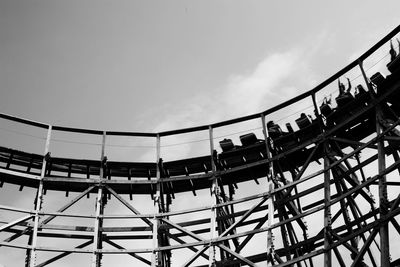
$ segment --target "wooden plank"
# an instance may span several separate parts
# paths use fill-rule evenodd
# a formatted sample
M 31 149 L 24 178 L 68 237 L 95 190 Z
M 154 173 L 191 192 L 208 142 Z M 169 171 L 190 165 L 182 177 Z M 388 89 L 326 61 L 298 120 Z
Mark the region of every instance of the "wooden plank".
M 111 188 L 109 186 L 105 185 L 106 189 L 118 200 L 126 207 L 130 210 L 136 215 L 140 215 L 140 212 L 131 205 L 124 199 L 120 196 L 119 196 L 117 192 L 116 192 Z M 150 220 L 145 217 L 142 218 L 142 219 L 145 223 L 151 227 L 153 226 L 153 224 Z M 111 218 L 109 217 L 103 216 L 103 218 Z
M 390 262 L 389 239 L 389 233 L 388 222 L 382 224 L 379 231 L 380 237 L 381 261 L 381 267 L 390 267 Z M 379 197 L 379 201 L 380 215 L 381 217 L 387 214 L 388 210 L 387 204 L 388 200 L 387 195 L 386 174 L 381 174 L 379 180 L 379 191 L 378 189 Z M 378 172 L 381 173 L 386 169 L 386 164 L 384 146 L 384 140 L 380 139 L 377 143 L 378 147 Z M 376 108 L 376 134 L 378 135 L 382 134 L 383 129 L 379 122 L 382 120 L 382 112 L 379 105 Z
M 217 222 L 216 220 L 217 216 L 217 208 L 216 208 L 218 193 L 217 194 L 218 186 L 216 173 L 217 169 L 214 160 L 214 144 L 213 127 L 209 126 L 208 130 L 209 132 L 210 159 L 211 162 L 212 180 L 210 191 L 211 193 L 210 195 L 212 206 L 210 210 L 210 239 L 213 239 L 217 237 L 217 230 L 216 232 Z M 210 244 L 209 249 L 209 266 L 213 266 L 216 260 L 215 249 L 214 245 Z M 198 240 L 203 240 L 196 235 L 192 237 Z M 190 232 L 186 232 L 186 233 L 190 235 Z M 182 228 L 181 231 L 186 229 Z
M 324 154 L 325 152 L 324 161 L 324 217 L 324 267 L 332 267 L 332 261 L 331 250 L 326 249 L 330 246 L 331 223 L 331 208 L 330 201 L 331 203 L 330 176 L 330 172 L 329 168 L 330 162 L 328 156 L 329 151 L 328 144 L 324 143 Z
M 154 197 L 154 201 L 153 210 L 154 214 L 158 214 L 160 213 L 160 209 L 159 209 L 161 193 L 160 191 L 161 187 L 160 182 L 161 176 L 160 163 L 159 165 L 161 158 L 161 150 L 160 152 L 161 146 L 161 141 L 160 136 L 161 135 L 157 134 L 156 141 L 156 177 L 157 181 L 156 188 L 156 192 Z M 157 249 L 159 246 L 159 239 L 158 235 L 159 225 L 159 220 L 155 215 L 153 218 L 152 227 L 153 225 L 152 234 L 152 249 L 151 266 L 154 267 L 159 266 L 161 261 L 161 256 Z
M 239 259 L 241 261 L 245 263 L 250 266 L 256 266 L 255 264 L 241 255 L 233 251 L 224 245 L 222 244 L 218 244 L 218 248 L 219 247 L 227 252 L 232 255 Z
M 40 178 L 38 190 L 37 188 L 37 195 L 35 205 L 35 209 L 34 224 L 32 232 L 32 248 L 30 251 L 30 262 L 29 260 L 30 267 L 35 267 L 36 263 L 36 254 L 37 238 L 39 223 L 39 213 L 42 207 L 43 199 L 43 179 L 45 175 L 46 171 L 46 167 L 48 158 L 44 156 L 43 160 Z M 44 151 L 44 155 L 48 155 L 52 130 L 52 126 L 50 125 L 49 124 L 47 134 Z
M 129 255 L 135 258 L 148 265 L 151 265 L 151 261 L 149 261 L 146 259 L 140 256 L 135 254 L 136 253 L 126 253 Z M 106 242 L 111 245 L 118 249 L 124 249 L 123 247 L 114 242 L 107 238 L 106 237 L 105 242 Z
M 32 218 L 35 215 L 28 215 L 23 217 L 22 217 L 11 222 L 7 224 L 1 226 L 0 228 L 0 232 L 1 232 L 20 223 Z
M 54 262 L 67 256 L 71 254 L 73 252 L 64 252 L 60 254 L 45 261 L 35 266 L 38 267 L 42 267 Z M 89 245 L 94 241 L 92 240 L 90 240 L 85 242 L 80 245 L 76 246 L 76 248 L 83 248 Z
M 375 237 L 379 231 L 379 230 L 374 229 L 374 230 L 370 235 L 366 241 L 363 246 L 357 254 L 356 258 L 354 259 L 352 264 L 351 267 L 353 267 L 358 266 L 358 265 L 361 259 L 362 260 L 365 253 L 369 248 L 370 245 Z

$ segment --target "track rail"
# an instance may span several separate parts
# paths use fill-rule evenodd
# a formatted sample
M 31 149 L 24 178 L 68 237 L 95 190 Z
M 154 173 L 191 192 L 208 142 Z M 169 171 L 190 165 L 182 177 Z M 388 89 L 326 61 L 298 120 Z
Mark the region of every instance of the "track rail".
M 8 183 L 37 189 L 32 210 L 0 204 L 1 212 L 21 215 L 16 219 L 0 222 L 0 233 L 10 235 L 0 242 L 0 246 L 26 250 L 26 266 L 46 266 L 72 254 L 90 254 L 90 266 L 99 267 L 108 254 L 127 254 L 144 266 L 171 266 L 172 253 L 191 250 L 190 256 L 182 255 L 181 266 L 255 266 L 262 261 L 269 266 L 311 266 L 315 265 L 362 266 L 394 266 L 400 255 L 389 248 L 391 237 L 398 241 L 397 235 L 389 236 L 389 224 L 400 236 L 400 225 L 397 221 L 400 201 L 398 176 L 396 172 L 400 173 L 400 135 L 398 130 L 400 122 L 400 69 L 391 70 L 391 74 L 379 80 L 367 77 L 362 63 L 400 32 L 400 25 L 357 59 L 314 88 L 283 103 L 259 113 L 212 124 L 155 133 L 127 132 L 83 129 L 46 124 L 0 113 L 2 119 L 47 130 L 45 153 L 41 155 L 4 147 L 0 147 L 0 184 Z M 55 132 L 67 132 L 102 136 L 101 153 L 99 160 L 51 157 L 51 135 Z M 156 145 L 156 162 L 124 162 L 108 160 L 105 154 L 105 141 L 108 136 L 129 136 L 154 138 Z M 163 137 L 208 130 L 210 155 L 163 162 L 159 146 Z M 358 67 L 364 79 L 365 91 L 360 91 L 347 103 L 339 105 L 329 114 L 324 114 L 315 99 L 329 84 Z M 217 153 L 214 144 L 214 129 L 259 118 L 265 138 Z M 313 103 L 315 118 L 294 132 L 275 132 L 265 122 L 269 115 L 306 99 Z M 211 204 L 183 209 L 171 210 L 172 200 L 183 196 L 188 199 L 209 188 Z M 42 209 L 46 191 L 77 193 L 71 201 L 56 211 Z M 241 185 L 264 178 L 262 193 L 250 193 L 246 196 L 234 199 L 234 193 Z M 66 210 L 91 194 L 95 196 L 93 213 L 71 212 Z M 152 200 L 151 208 L 143 213 L 123 196 L 150 195 Z M 85 242 L 67 248 L 54 245 L 45 245 L 41 240 L 61 239 L 66 240 L 80 240 Z M 107 213 L 106 206 L 110 198 L 129 211 L 128 215 Z M 266 244 L 262 251 L 244 252 L 253 242 L 255 236 L 261 236 Z M 58 219 L 91 220 L 91 225 L 76 223 L 71 224 L 54 222 Z M 144 244 L 127 247 L 121 244 L 122 240 L 140 240 Z M 319 216 L 323 219 L 309 228 L 305 220 L 316 221 Z M 108 226 L 104 222 L 127 221 L 117 226 Z M 37 256 L 46 253 L 52 256 L 39 262 Z M 27 237 L 27 244 L 15 243 L 21 237 Z M 258 247 L 256 242 L 250 250 Z M 379 245 L 375 240 L 379 235 Z

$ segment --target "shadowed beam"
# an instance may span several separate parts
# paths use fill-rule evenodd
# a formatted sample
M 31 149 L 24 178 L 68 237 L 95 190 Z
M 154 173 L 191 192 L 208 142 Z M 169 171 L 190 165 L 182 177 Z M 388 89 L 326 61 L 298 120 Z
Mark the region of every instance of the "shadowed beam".
M 176 241 L 181 244 L 184 244 L 187 243 L 178 237 L 172 234 L 168 233 L 166 234 L 172 239 Z M 195 248 L 193 247 L 189 247 L 187 248 L 191 250 L 196 253 L 199 251 Z M 203 253 L 203 254 L 199 255 L 201 256 L 207 260 L 209 260 L 209 257 Z
M 27 215 L 27 216 L 20 218 L 11 222 L 0 227 L 0 232 L 5 230 L 11 227 L 12 227 L 17 224 L 25 221 L 33 217 L 33 215 Z
M 105 185 L 105 188 L 116 198 L 124 205 L 135 214 L 138 215 L 140 215 L 140 212 L 137 210 L 125 200 L 117 193 L 111 188 L 107 185 Z M 153 224 L 149 219 L 145 218 L 141 218 L 143 221 L 151 227 L 153 226 Z
M 358 262 L 362 259 L 365 253 L 369 248 L 370 245 L 377 234 L 379 232 L 379 228 L 375 229 L 374 230 L 370 235 L 357 255 L 353 262 L 351 266 L 352 267 L 358 266 Z
M 84 196 L 92 190 L 95 186 L 91 186 L 76 197 L 64 206 L 57 211 L 58 212 L 63 212 L 74 204 L 78 201 Z M 23 230 L 4 240 L 5 242 L 9 242 L 25 234 L 28 234 L 34 230 L 30 228 L 26 228 L 28 229 Z M 50 216 L 45 219 L 40 223 L 39 228 L 44 225 L 48 223 L 56 217 L 56 215 L 51 215 L 53 216 Z
M 68 255 L 74 253 L 72 252 L 64 252 L 60 254 L 41 263 L 35 266 L 37 267 L 41 267 L 45 266 L 62 258 L 68 256 Z M 74 248 L 83 248 L 93 243 L 93 240 L 90 240 L 86 242 Z
M 134 253 L 126 253 L 129 255 L 147 264 L 147 265 L 151 265 L 151 261 L 148 260 L 142 257 L 137 255 Z M 116 248 L 120 249 L 124 249 L 123 247 L 114 242 L 110 240 L 106 237 L 104 241 L 113 246 Z
M 243 262 L 249 265 L 250 266 L 256 266 L 255 263 L 252 262 L 246 258 L 235 252 L 230 249 L 224 245 L 222 244 L 218 244 L 216 245 L 230 254 L 234 256 Z

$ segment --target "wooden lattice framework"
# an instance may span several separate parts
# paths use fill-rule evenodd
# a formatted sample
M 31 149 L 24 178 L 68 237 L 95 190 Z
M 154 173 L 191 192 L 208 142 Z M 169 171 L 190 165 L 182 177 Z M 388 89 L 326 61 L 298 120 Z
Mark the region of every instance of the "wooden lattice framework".
M 365 60 L 400 32 L 400 25 L 356 60 L 316 87 L 288 101 L 261 113 L 209 125 L 157 133 L 101 131 L 48 125 L 0 113 L 2 119 L 45 129 L 47 134 L 43 156 L 6 148 L 0 148 L 0 182 L 37 189 L 33 210 L 0 205 L 0 210 L 20 214 L 19 218 L 1 223 L 0 232 L 9 236 L 0 241 L 0 250 L 5 247 L 26 251 L 26 266 L 46 266 L 75 253 L 91 254 L 91 267 L 101 266 L 103 255 L 130 255 L 139 266 L 173 266 L 174 250 L 184 250 L 188 255 L 181 265 L 236 266 L 250 265 L 285 266 L 400 266 L 396 249 L 389 246 L 400 240 L 400 226 L 398 220 L 400 209 L 400 157 L 399 153 L 400 137 L 398 129 L 400 122 L 400 69 L 395 70 L 380 83 L 372 81 L 363 66 Z M 102 137 L 100 160 L 85 160 L 51 157 L 51 134 L 58 131 L 97 135 Z M 358 68 L 365 82 L 366 92 L 360 92 L 355 100 L 342 108 L 338 107 L 332 115 L 322 116 L 320 106 L 320 91 L 354 68 Z M 154 162 L 120 162 L 108 160 L 104 152 L 108 136 L 133 136 L 154 138 L 156 153 Z M 163 163 L 160 147 L 164 137 L 198 131 L 208 131 L 210 155 Z M 315 118 L 312 125 L 284 138 L 274 136 L 266 124 L 270 114 L 309 98 L 315 112 Z M 264 137 L 252 145 L 220 153 L 216 152 L 214 132 L 217 128 L 258 118 Z M 170 210 L 171 203 L 177 194 L 187 194 L 187 199 L 196 198 L 196 191 L 209 189 L 211 204 L 184 210 Z M 47 191 L 76 192 L 75 196 L 55 213 L 42 208 Z M 264 186 L 262 192 L 234 199 L 235 187 L 263 177 L 265 182 L 253 186 Z M 96 195 L 94 214 L 68 212 L 69 208 L 77 205 L 89 194 Z M 148 195 L 153 203 L 152 209 L 144 215 L 136 204 L 125 199 L 137 195 Z M 55 218 L 82 218 L 91 220 L 91 226 L 51 224 Z M 105 214 L 107 203 L 111 198 L 129 210 L 127 214 Z M 139 220 L 143 226 L 106 226 L 104 222 L 116 219 Z M 251 242 L 257 235 L 265 239 L 265 245 L 259 253 L 242 252 L 252 250 Z M 79 244 L 68 248 L 51 245 L 51 239 L 81 240 Z M 308 224 L 316 214 L 323 214 L 323 224 L 311 235 Z M 151 246 L 123 246 L 118 240 L 151 240 Z M 48 259 L 38 262 L 37 253 L 53 252 Z M 50 245 L 39 244 L 38 238 L 49 240 Z M 27 237 L 27 244 L 16 242 L 22 237 Z M 175 218 L 186 214 L 184 222 Z

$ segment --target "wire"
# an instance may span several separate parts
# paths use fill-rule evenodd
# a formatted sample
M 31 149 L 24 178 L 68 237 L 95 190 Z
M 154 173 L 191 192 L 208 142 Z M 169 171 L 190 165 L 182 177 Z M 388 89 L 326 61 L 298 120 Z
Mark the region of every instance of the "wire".
M 11 133 L 13 133 L 21 135 L 30 137 L 43 140 L 46 140 L 46 138 L 30 134 L 21 132 L 19 131 L 13 130 L 2 128 L 0 126 L 0 130 Z
M 52 141 L 64 143 L 75 144 L 88 145 L 99 146 L 103 145 L 100 143 L 94 143 L 88 142 L 74 141 L 62 139 L 52 139 Z M 163 145 L 160 145 L 160 147 L 171 147 L 196 143 L 200 142 L 209 141 L 209 139 L 199 139 L 183 142 L 175 143 Z M 157 148 L 153 145 L 124 145 L 110 144 L 106 144 L 107 147 L 130 148 Z M 0 126 L 0 130 L 34 138 L 42 140 L 45 140 L 46 138 L 30 134 L 24 133 L 19 131 L 2 128 Z M 258 127 L 256 128 L 248 129 L 214 137 L 214 139 L 218 139 L 234 135 L 251 131 L 258 130 L 262 129 L 262 127 Z M 313 105 L 308 105 L 308 106 L 289 114 L 275 121 L 280 122 L 286 119 L 302 112 L 308 109 L 313 108 Z M 374 67 L 384 59 L 389 56 L 389 53 L 385 53 L 384 55 L 373 64 L 366 69 L 366 72 Z M 356 76 L 350 79 L 349 79 L 351 83 L 363 75 L 361 73 Z M 336 89 L 328 92 L 331 95 L 337 90 Z M 317 103 L 322 103 L 323 98 L 319 100 L 318 99 Z M 396 48 L 400 48 L 399 44 Z
M 126 148 L 156 148 L 156 146 L 154 145 L 125 145 L 109 144 L 104 145 L 107 147 L 111 147 Z
M 51 139 L 51 141 L 52 141 L 63 143 L 76 144 L 87 145 L 100 146 L 103 144 L 99 143 L 84 142 L 78 141 L 74 141 L 62 139 Z
M 253 128 L 245 130 L 239 131 L 224 135 L 222 135 L 214 137 L 214 139 L 217 139 L 225 137 L 234 135 L 247 132 L 252 131 L 258 130 L 263 128 L 262 125 L 261 127 Z

